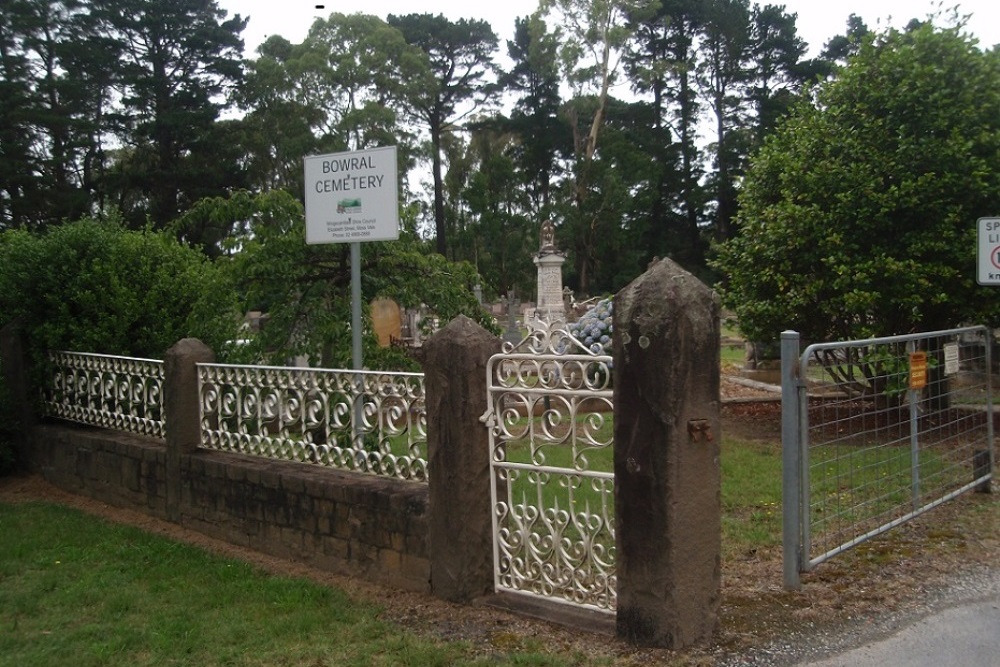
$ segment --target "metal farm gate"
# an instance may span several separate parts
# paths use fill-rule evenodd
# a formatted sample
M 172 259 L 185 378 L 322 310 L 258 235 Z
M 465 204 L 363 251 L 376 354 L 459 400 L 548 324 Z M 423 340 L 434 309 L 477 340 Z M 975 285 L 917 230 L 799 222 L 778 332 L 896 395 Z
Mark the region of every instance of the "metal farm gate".
M 516 345 L 507 342 L 502 353 L 492 356 L 487 367 L 489 408 L 482 418 L 490 433 L 495 590 L 576 605 L 605 612 L 616 611 L 612 394 L 611 383 L 611 357 L 590 352 L 564 329 L 542 324 Z
M 784 577 L 787 588 L 798 588 L 801 573 L 960 494 L 991 482 L 993 466 L 992 338 L 984 326 L 927 333 L 812 345 L 800 353 L 797 332 L 782 333 Z

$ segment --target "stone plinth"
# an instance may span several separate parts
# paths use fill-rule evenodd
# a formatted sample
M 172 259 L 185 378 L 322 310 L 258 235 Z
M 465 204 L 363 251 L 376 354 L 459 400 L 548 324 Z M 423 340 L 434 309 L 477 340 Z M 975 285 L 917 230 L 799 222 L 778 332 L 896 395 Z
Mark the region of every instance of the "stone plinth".
M 547 253 L 543 252 L 535 256 L 534 262 L 538 269 L 537 274 L 537 303 L 534 313 L 535 317 L 551 323 L 557 320 L 565 320 L 565 312 L 561 268 L 566 259 L 564 254 L 557 251 Z

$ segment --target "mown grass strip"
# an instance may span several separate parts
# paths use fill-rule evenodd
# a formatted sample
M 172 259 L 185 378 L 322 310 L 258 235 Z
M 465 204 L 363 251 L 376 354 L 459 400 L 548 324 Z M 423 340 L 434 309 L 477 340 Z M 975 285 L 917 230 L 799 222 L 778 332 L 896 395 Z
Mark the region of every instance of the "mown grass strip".
M 439 642 L 417 636 L 380 619 L 380 607 L 370 602 L 352 599 L 342 591 L 306 581 L 271 575 L 239 561 L 223 558 L 129 527 L 112 524 L 71 509 L 40 503 L 0 504 L 0 659 L 0 666 L 35 667 L 61 665 L 92 667 L 175 665 L 268 667 L 281 666 L 459 665 L 600 664 L 578 655 L 556 656 L 536 647 L 519 646 L 497 655 L 475 656 L 467 644 Z

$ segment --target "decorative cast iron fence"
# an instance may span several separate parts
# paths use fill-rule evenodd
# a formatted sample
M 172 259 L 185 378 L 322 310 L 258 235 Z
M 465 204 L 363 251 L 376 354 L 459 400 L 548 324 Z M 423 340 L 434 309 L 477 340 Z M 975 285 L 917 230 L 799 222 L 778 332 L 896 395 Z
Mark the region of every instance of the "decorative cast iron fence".
M 163 400 L 164 367 L 162 361 L 88 353 L 54 352 L 48 355 L 53 368 L 49 386 L 44 393 L 45 415 L 84 424 L 162 438 L 165 434 Z
M 309 463 L 423 482 L 427 481 L 425 396 L 423 375 L 415 373 L 352 371 L 282 367 L 198 364 L 203 448 Z
M 494 534 L 494 589 L 612 612 L 616 609 L 613 448 L 611 357 L 593 353 L 582 346 L 564 329 L 541 325 L 515 346 L 506 342 L 503 353 L 492 356 L 488 365 L 489 409 L 482 419 L 490 429 L 491 476 Z

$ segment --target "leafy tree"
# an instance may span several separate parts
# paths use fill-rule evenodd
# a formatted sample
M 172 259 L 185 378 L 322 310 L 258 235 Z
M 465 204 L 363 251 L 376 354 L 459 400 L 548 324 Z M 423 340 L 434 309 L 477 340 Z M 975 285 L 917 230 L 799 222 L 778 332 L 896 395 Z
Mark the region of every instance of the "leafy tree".
M 318 148 L 327 111 L 306 92 L 309 88 L 296 61 L 301 47 L 292 44 L 285 38 L 275 35 L 266 40 L 258 49 L 259 57 L 247 63 L 246 83 L 238 93 L 238 105 L 247 111 L 242 121 L 244 136 L 240 144 L 245 152 L 249 188 L 256 190 L 283 189 L 292 192 L 304 192 L 302 156 L 324 152 Z
M 559 91 L 558 43 L 539 15 L 515 19 L 514 39 L 508 42 L 508 54 L 514 65 L 500 80 L 503 87 L 517 96 L 507 125 L 518 139 L 512 151 L 530 199 L 530 210 L 539 217 L 547 217 L 551 183 L 557 171 L 557 159 L 562 146 L 570 145 L 571 139 L 567 126 L 559 117 L 561 102 Z
M 197 250 L 177 243 L 172 236 L 163 232 L 125 230 L 119 220 L 82 219 L 39 234 L 21 230 L 9 230 L 0 234 L 0 326 L 20 319 L 36 361 L 49 350 L 59 349 L 161 359 L 166 350 L 182 337 L 196 336 L 219 351 L 225 341 L 235 337 L 242 316 L 237 307 L 236 292 L 214 265 Z
M 402 32 L 408 44 L 421 48 L 428 58 L 430 77 L 420 81 L 421 92 L 410 99 L 409 104 L 415 116 L 428 127 L 430 133 L 434 203 L 434 214 L 437 252 L 445 256 L 448 249 L 447 229 L 445 213 L 443 171 L 441 159 L 444 136 L 454 130 L 454 124 L 485 100 L 488 90 L 486 78 L 494 69 L 493 56 L 499 40 L 486 21 L 461 19 L 454 22 L 439 14 L 409 14 L 401 16 L 388 15 L 388 23 Z M 468 109 L 461 109 L 462 105 L 471 105 Z
M 806 48 L 805 42 L 798 37 L 795 23 L 797 15 L 785 13 L 783 6 L 767 5 L 763 7 L 755 4 L 751 10 L 749 60 L 749 88 L 747 98 L 755 116 L 754 142 L 757 146 L 775 126 L 779 118 L 787 112 L 804 84 L 814 73 L 802 64 Z
M 852 13 L 847 20 L 847 28 L 845 34 L 833 36 L 824 46 L 821 56 L 825 60 L 846 64 L 849 58 L 857 54 L 862 45 L 875 36 L 861 18 Z
M 731 222 L 736 212 L 736 179 L 741 171 L 740 161 L 749 148 L 746 134 L 747 122 L 746 107 L 742 100 L 742 93 L 749 81 L 748 62 L 750 50 L 750 13 L 748 0 L 712 0 L 707 8 L 708 17 L 702 27 L 701 51 L 702 56 L 696 79 L 708 106 L 714 116 L 714 155 L 715 171 L 712 178 L 715 194 L 715 236 L 722 240 L 730 236 Z
M 449 181 L 456 170 L 462 174 L 462 224 L 452 246 L 463 249 L 460 257 L 474 263 L 487 285 L 500 294 L 510 294 L 512 289 L 518 294 L 531 295 L 535 288 L 535 269 L 532 265 L 532 255 L 537 249 L 538 218 L 531 215 L 534 210 L 531 193 L 524 188 L 524 180 L 531 177 L 516 169 L 524 148 L 515 134 L 505 131 L 509 124 L 486 122 L 472 125 L 471 137 L 461 156 L 449 160 Z
M 813 102 L 801 102 L 755 158 L 742 187 L 739 236 L 721 246 L 715 266 L 729 277 L 724 300 L 736 311 L 743 331 L 752 339 L 771 342 L 783 329 L 796 328 L 808 340 L 842 339 L 941 329 L 968 322 L 1000 324 L 1000 294 L 975 284 L 975 219 L 1000 211 L 1000 51 L 983 52 L 958 26 L 941 29 L 927 23 L 908 32 L 891 30 L 864 44 L 834 78 L 816 88 Z
M 313 362 L 326 367 L 349 367 L 351 362 L 350 301 L 351 274 L 349 244 L 306 245 L 302 203 L 284 191 L 273 190 L 255 195 L 242 190 L 226 198 L 212 198 L 201 201 L 187 216 L 230 219 L 244 224 L 245 235 L 232 237 L 240 252 L 234 253 L 228 268 L 246 298 L 248 306 L 268 314 L 255 349 L 264 357 L 279 362 L 300 355 L 308 355 Z M 470 264 L 449 262 L 442 256 L 427 252 L 408 224 L 398 242 L 362 244 L 362 294 L 364 304 L 379 296 L 392 298 L 405 307 L 428 306 L 443 322 L 463 313 L 489 327 L 494 327 L 473 296 L 472 288 L 480 279 Z M 370 326 L 366 326 L 363 338 L 367 365 L 391 370 L 403 365 L 413 367 L 413 361 L 391 349 L 379 349 Z
M 649 0 L 543 0 L 539 11 L 558 19 L 557 34 L 560 38 L 559 57 L 564 79 L 574 91 L 574 98 L 564 105 L 564 113 L 573 132 L 573 166 L 565 186 L 569 191 L 570 206 L 563 208 L 566 228 L 561 235 L 572 240 L 574 246 L 576 278 L 580 292 L 587 293 L 590 288 L 590 274 L 595 261 L 595 249 L 602 236 L 613 232 L 603 227 L 613 216 L 601 200 L 595 187 L 595 163 L 600 136 L 605 124 L 612 85 L 617 78 L 622 51 L 632 32 L 627 20 L 628 16 L 650 11 L 653 5 Z

